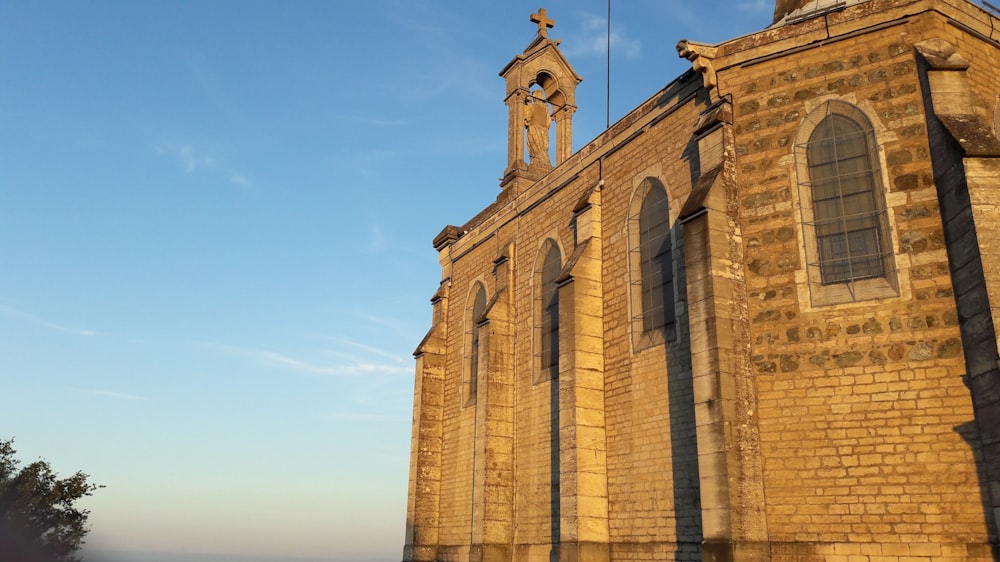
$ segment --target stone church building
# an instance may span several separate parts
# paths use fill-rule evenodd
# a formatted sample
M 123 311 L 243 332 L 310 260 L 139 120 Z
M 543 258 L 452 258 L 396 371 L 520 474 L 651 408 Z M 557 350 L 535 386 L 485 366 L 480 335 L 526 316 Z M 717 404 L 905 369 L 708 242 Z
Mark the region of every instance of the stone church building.
M 461 226 L 446 226 L 433 241 L 443 272 L 434 297 L 432 327 L 417 349 L 411 462 L 404 560 L 426 562 L 605 562 L 658 560 L 895 562 L 996 560 L 1000 511 L 1000 145 L 1000 17 L 988 6 L 965 0 L 777 0 L 773 26 L 717 45 L 682 40 L 676 48 L 692 67 L 579 150 L 571 145 L 576 86 L 581 80 L 548 32 L 553 22 L 542 9 L 531 17 L 539 29 L 533 41 L 502 69 L 509 120 L 508 159 L 497 199 Z

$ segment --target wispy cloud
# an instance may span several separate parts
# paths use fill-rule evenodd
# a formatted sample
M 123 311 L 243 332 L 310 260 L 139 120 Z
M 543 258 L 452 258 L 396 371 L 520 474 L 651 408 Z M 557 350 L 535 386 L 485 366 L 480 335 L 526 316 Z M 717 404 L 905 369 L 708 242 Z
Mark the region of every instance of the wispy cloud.
M 369 240 L 367 247 L 368 251 L 372 252 L 380 250 L 386 247 L 387 243 L 387 239 L 383 233 L 381 226 L 377 223 L 372 222 L 369 228 L 371 234 Z
M 201 89 L 205 101 L 209 102 L 217 112 L 226 117 L 231 123 L 236 124 L 245 130 L 252 130 L 256 129 L 255 121 L 234 101 L 238 96 L 234 97 L 226 87 L 225 81 L 219 78 L 219 73 L 215 70 L 217 66 L 206 53 L 195 51 L 187 51 L 182 54 L 195 82 Z
M 104 397 L 121 400 L 146 400 L 146 398 L 141 396 L 120 392 L 106 390 L 92 389 L 75 389 L 80 393 Z
M 157 155 L 172 161 L 185 172 L 189 174 L 202 171 L 208 171 L 227 178 L 230 183 L 243 187 L 251 186 L 252 182 L 243 174 L 229 167 L 217 157 L 209 152 L 190 143 L 178 143 L 170 141 L 161 141 L 153 145 L 153 150 Z
M 375 326 L 387 329 L 399 336 L 407 338 L 414 336 L 410 330 L 406 329 L 395 318 L 379 316 L 368 312 L 359 310 L 354 313 L 358 318 Z
M 0 314 L 11 318 L 18 319 L 45 328 L 56 331 L 81 336 L 94 336 L 99 334 L 96 331 L 71 327 L 56 323 L 10 306 L 0 303 Z
M 566 40 L 566 56 L 606 56 L 608 47 L 608 21 L 606 17 L 589 14 L 583 14 L 578 34 Z M 612 56 L 623 57 L 627 59 L 637 59 L 641 54 L 641 41 L 627 36 L 624 26 L 613 24 L 610 31 L 610 43 Z
M 261 366 L 293 371 L 312 375 L 342 377 L 359 377 L 371 375 L 389 375 L 408 374 L 412 372 L 412 368 L 400 364 L 361 360 L 353 357 L 342 357 L 340 361 L 325 363 L 305 360 L 269 350 L 211 343 L 204 343 L 205 347 L 245 359 Z
M 216 163 L 215 158 L 209 155 L 189 144 L 183 144 L 179 145 L 167 142 L 162 142 L 154 146 L 155 152 L 159 155 L 174 159 L 178 165 L 188 173 L 201 169 L 212 168 Z
M 495 77 L 495 60 L 475 56 L 472 50 L 465 48 L 469 41 L 480 39 L 474 35 L 481 32 L 469 30 L 459 10 L 452 9 L 447 3 L 437 6 L 422 2 L 397 2 L 393 9 L 385 13 L 389 24 L 414 47 L 402 55 L 406 70 L 392 78 L 398 96 L 404 96 L 408 99 L 448 99 L 453 98 L 493 100 L 496 93 L 488 77 Z M 440 71 L 432 73 L 424 71 L 425 67 L 416 62 L 429 59 L 435 60 Z M 488 79 L 470 79 L 470 77 L 483 77 Z
M 401 363 L 409 360 L 409 358 L 405 359 L 379 348 L 366 344 L 339 337 L 329 337 L 330 340 L 341 345 L 351 347 L 369 354 L 375 355 Z
M 405 84 L 405 95 L 409 98 L 438 100 L 443 98 L 460 97 L 464 100 L 475 99 L 483 100 L 494 96 L 495 92 L 486 80 L 469 80 L 469 76 L 495 76 L 495 70 L 483 60 L 472 56 L 467 51 L 457 49 L 450 51 L 433 51 L 433 56 L 438 58 L 439 67 L 446 70 L 431 74 L 414 67 L 396 77 L 397 91 L 402 91 Z

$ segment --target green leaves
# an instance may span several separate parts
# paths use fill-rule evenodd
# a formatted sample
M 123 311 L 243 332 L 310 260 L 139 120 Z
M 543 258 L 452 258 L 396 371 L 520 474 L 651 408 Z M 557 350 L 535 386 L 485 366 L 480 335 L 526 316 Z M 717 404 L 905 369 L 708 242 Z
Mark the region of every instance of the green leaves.
M 102 487 L 88 482 L 89 476 L 79 471 L 69 477 L 60 480 L 47 461 L 39 460 L 25 466 L 19 470 L 12 439 L 0 441 L 0 559 L 45 562 L 76 562 L 80 559 L 73 555 L 82 547 L 88 529 L 85 525 L 90 511 L 76 507 L 76 501 Z

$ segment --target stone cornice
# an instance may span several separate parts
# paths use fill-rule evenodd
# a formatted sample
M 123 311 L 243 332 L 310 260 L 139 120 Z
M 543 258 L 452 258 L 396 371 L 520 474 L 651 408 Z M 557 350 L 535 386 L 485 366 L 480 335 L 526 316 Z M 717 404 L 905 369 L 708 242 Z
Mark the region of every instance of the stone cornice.
M 815 17 L 790 24 L 769 28 L 721 43 L 714 59 L 715 72 L 719 74 L 735 66 L 744 66 L 785 53 L 792 50 L 814 47 L 881 28 L 894 22 L 905 23 L 906 18 L 929 12 L 939 13 L 963 26 L 994 41 L 1000 41 L 1000 20 L 967 0 L 870 0 L 847 6 L 835 12 L 820 13 Z

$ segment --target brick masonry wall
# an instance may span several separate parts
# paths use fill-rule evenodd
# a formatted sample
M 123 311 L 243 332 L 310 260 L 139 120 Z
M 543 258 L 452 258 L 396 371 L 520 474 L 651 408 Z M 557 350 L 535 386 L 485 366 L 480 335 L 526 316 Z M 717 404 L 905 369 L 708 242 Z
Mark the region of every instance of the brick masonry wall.
M 534 383 L 535 359 L 532 346 L 533 328 L 536 317 L 534 294 L 536 257 L 545 239 L 552 236 L 561 244 L 563 260 L 572 249 L 572 232 L 568 229 L 572 207 L 581 190 L 565 189 L 534 209 L 527 220 L 516 219 L 514 207 L 505 206 L 448 251 L 460 254 L 453 263 L 451 280 L 453 300 L 450 310 L 444 436 L 443 478 L 447 483 L 441 489 L 442 522 L 441 543 L 450 546 L 444 549 L 444 559 L 457 561 L 469 559 L 469 543 L 474 541 L 472 528 L 474 423 L 488 423 L 477 419 L 475 406 L 462 407 L 467 317 L 467 296 L 476 282 L 484 282 L 489 300 L 494 294 L 496 286 L 493 278 L 494 262 L 503 247 L 513 242 L 515 252 L 509 264 L 513 269 L 514 283 L 512 309 L 514 331 L 513 372 L 509 374 L 515 382 L 514 449 L 514 544 L 519 559 L 548 561 L 555 526 L 553 506 L 551 382 Z M 482 475 L 476 475 L 476 486 L 482 486 Z M 480 393 L 487 392 L 480 379 Z
M 472 530 L 473 465 L 476 407 L 463 407 L 463 382 L 465 370 L 464 353 L 466 334 L 469 327 L 466 321 L 473 283 L 479 280 L 483 281 L 488 295 L 492 294 L 494 279 L 484 274 L 492 270 L 492 263 L 496 255 L 469 255 L 465 261 L 468 266 L 454 269 L 448 315 L 447 357 L 445 364 L 442 461 L 442 478 L 440 492 L 440 523 L 439 540 L 442 545 L 470 545 Z M 468 559 L 468 546 L 464 548 L 442 548 L 439 553 L 443 560 L 457 561 Z
M 968 391 L 962 382 L 965 366 L 937 196 L 930 167 L 928 141 L 913 44 L 935 36 L 947 40 L 974 64 L 968 71 L 978 115 L 991 116 L 1000 84 L 1000 52 L 933 13 L 914 10 L 908 22 L 745 67 L 719 65 L 719 84 L 733 96 L 740 229 L 746 262 L 753 375 L 757 377 L 760 443 L 763 458 L 767 529 L 773 561 L 903 562 L 919 560 L 991 560 L 976 466 L 977 450 L 957 430 L 974 420 Z M 573 251 L 573 207 L 602 177 L 603 301 L 607 483 L 611 560 L 699 560 L 702 529 L 690 353 L 685 300 L 683 230 L 675 221 L 700 171 L 691 131 L 708 100 L 703 96 L 667 110 L 679 98 L 652 100 L 545 178 L 516 197 L 500 198 L 442 257 L 450 281 L 444 378 L 438 559 L 466 562 L 474 539 L 473 501 L 491 501 L 495 512 L 502 512 L 495 489 L 483 490 L 484 477 L 472 470 L 493 458 L 475 432 L 478 407 L 462 407 L 469 292 L 476 281 L 484 281 L 489 299 L 495 293 L 494 260 L 512 243 L 513 284 L 510 305 L 513 347 L 509 377 L 514 383 L 512 542 L 514 559 L 548 561 L 560 511 L 554 504 L 553 383 L 535 381 L 536 264 L 544 240 L 557 239 L 564 262 Z M 877 126 L 900 296 L 879 301 L 813 307 L 806 278 L 793 145 L 803 118 L 825 99 L 840 99 L 860 106 Z M 678 338 L 667 344 L 636 350 L 630 302 L 628 215 L 636 185 L 649 175 L 667 186 L 675 244 Z M 590 157 L 654 111 L 666 116 L 600 162 Z M 549 197 L 548 193 L 572 174 L 579 176 Z M 871 6 L 890 6 L 889 0 L 872 0 Z M 673 93 L 692 90 L 683 83 Z M 696 74 L 680 81 L 701 81 Z
M 774 541 L 817 543 L 983 543 L 986 533 L 973 448 L 954 429 L 974 419 L 969 394 L 961 379 L 965 369 L 939 211 L 932 176 L 912 40 L 942 31 L 942 19 L 925 13 L 904 26 L 892 27 L 735 71 L 720 78 L 733 93 L 746 253 L 754 368 L 758 377 L 761 446 L 763 451 L 769 537 Z M 887 179 L 886 191 L 902 296 L 886 300 L 813 308 L 803 274 L 803 243 L 792 147 L 797 130 L 813 104 L 828 98 L 847 100 L 868 109 L 877 128 Z M 784 559 L 804 560 L 802 552 Z
M 541 252 L 546 240 L 553 239 L 559 246 L 563 263 L 573 251 L 573 233 L 569 227 L 573 207 L 586 186 L 574 184 L 550 197 L 517 222 L 512 234 L 517 254 L 515 273 L 515 376 L 516 382 L 515 445 L 517 490 L 515 498 L 517 518 L 514 546 L 521 548 L 519 559 L 548 561 L 553 537 L 559 537 L 558 487 L 553 485 L 553 480 L 558 481 L 558 447 L 553 451 L 553 437 L 558 437 L 558 417 L 552 413 L 559 408 L 556 381 L 535 382 L 539 366 L 533 341 L 535 327 L 540 321 L 539 303 L 536 299 Z
M 686 559 L 692 548 L 675 544 L 679 541 L 697 544 L 701 542 L 701 517 L 699 509 L 698 478 L 688 333 L 683 299 L 677 310 L 682 320 L 676 341 L 634 352 L 631 316 L 635 314 L 629 302 L 629 242 L 627 221 L 635 187 L 648 175 L 659 179 L 667 187 L 672 227 L 675 234 L 681 230 L 676 225 L 677 216 L 691 190 L 692 164 L 689 134 L 703 105 L 691 101 L 606 160 L 602 211 L 605 231 L 604 272 L 605 371 L 608 449 L 608 475 L 613 560 L 661 560 Z M 683 298 L 683 251 L 675 245 L 674 258 L 681 272 L 674 284 Z
M 654 176 L 668 186 L 672 223 L 690 190 L 689 138 L 675 132 L 692 128 L 700 108 L 689 100 L 686 106 L 643 134 L 606 161 L 602 211 L 608 240 L 604 253 L 607 389 L 609 504 L 614 559 L 695 559 L 701 537 L 690 367 L 686 323 L 680 322 L 678 341 L 633 354 L 630 321 L 627 218 L 635 186 L 645 177 Z M 514 546 L 519 559 L 547 561 L 559 507 L 553 508 L 552 393 L 551 382 L 534 383 L 535 363 L 532 328 L 537 318 L 535 290 L 538 253 L 547 238 L 558 240 L 564 262 L 573 249 L 572 208 L 600 178 L 596 162 L 580 170 L 579 177 L 517 219 L 514 214 L 529 203 L 503 207 L 447 251 L 463 255 L 452 263 L 444 408 L 440 534 L 442 559 L 467 560 L 471 528 L 474 407 L 461 407 L 467 308 L 471 288 L 476 281 L 485 281 L 489 296 L 495 290 L 491 272 L 500 247 L 514 243 L 514 302 L 515 455 Z M 682 300 L 677 309 L 683 315 L 683 253 L 679 247 L 674 256 L 681 268 L 677 284 Z M 530 203 L 544 197 L 544 187 L 523 197 Z M 677 546 L 677 537 L 690 544 Z

